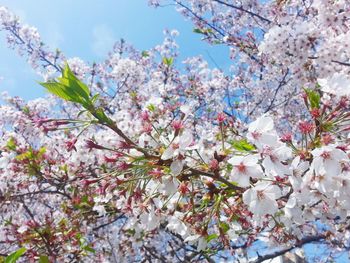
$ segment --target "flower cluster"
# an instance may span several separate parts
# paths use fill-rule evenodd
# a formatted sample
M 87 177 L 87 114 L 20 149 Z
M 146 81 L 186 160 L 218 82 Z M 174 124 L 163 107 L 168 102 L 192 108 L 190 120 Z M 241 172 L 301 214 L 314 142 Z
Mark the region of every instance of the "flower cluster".
M 345 69 L 348 59 L 342 36 L 348 35 L 345 13 L 350 10 L 346 1 L 338 1 L 336 5 L 316 1 L 302 9 L 299 1 L 268 3 L 252 1 L 236 6 L 225 1 L 176 1 L 182 13 L 192 18 L 197 27 L 196 32 L 212 43 L 218 41 L 231 47 L 237 54 L 232 77 L 217 69 L 213 69 L 200 57 L 184 60 L 185 68 L 177 67 L 178 49 L 175 41 L 176 31 L 166 32 L 165 43 L 147 51 L 139 52 L 123 41 L 117 43 L 105 61 L 90 65 L 78 58 L 68 59 L 65 64 L 62 53 L 55 56 L 44 50 L 36 29 L 22 25 L 7 9 L 0 7 L 0 22 L 14 48 L 21 50 L 45 76 L 62 76 L 40 83 L 55 96 L 27 102 L 4 95 L 7 104 L 0 107 L 0 255 L 8 255 L 21 247 L 26 250 L 23 256 L 31 262 L 48 260 L 54 262 L 132 262 L 140 259 L 179 262 L 218 259 L 243 260 L 241 251 L 262 240 L 268 245 L 287 247 L 287 251 L 311 242 L 320 241 L 341 250 L 349 247 L 350 171 L 350 77 Z M 335 42 L 343 53 L 328 57 L 330 64 L 342 67 L 330 69 L 320 62 Z M 273 253 L 256 257 L 256 262 L 273 257 Z M 254 260 L 246 252 L 246 260 Z M 155 6 L 162 1 L 150 1 Z M 207 22 L 208 12 L 213 15 Z

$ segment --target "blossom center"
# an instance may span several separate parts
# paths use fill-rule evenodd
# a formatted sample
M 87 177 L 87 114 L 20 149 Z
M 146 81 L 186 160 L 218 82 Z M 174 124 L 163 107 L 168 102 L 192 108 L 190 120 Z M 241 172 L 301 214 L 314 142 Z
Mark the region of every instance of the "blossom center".
M 174 143 L 173 142 L 172 147 L 174 150 L 179 149 L 179 144 L 178 143 Z
M 322 158 L 326 160 L 326 159 L 330 159 L 331 157 L 331 156 L 329 152 L 326 151 L 322 153 L 321 156 Z
M 257 193 L 257 198 L 260 200 L 264 200 L 265 198 L 264 192 L 262 190 L 258 190 Z
M 261 133 L 260 133 L 256 131 L 255 131 L 251 133 L 252 137 L 256 140 L 260 138 L 261 137 Z
M 237 168 L 240 173 L 245 173 L 246 171 L 246 167 L 242 161 L 238 166 L 237 164 Z

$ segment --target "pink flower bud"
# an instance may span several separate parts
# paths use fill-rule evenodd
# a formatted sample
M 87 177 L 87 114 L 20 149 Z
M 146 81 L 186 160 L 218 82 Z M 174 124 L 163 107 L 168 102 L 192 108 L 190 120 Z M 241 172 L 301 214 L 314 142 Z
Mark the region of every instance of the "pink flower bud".
M 94 179 L 88 180 L 90 179 L 84 179 L 86 180 L 82 180 L 82 183 L 83 187 L 87 187 L 91 184 L 93 184 L 99 181 L 97 180 L 99 179 Z
M 214 159 L 212 159 L 209 164 L 210 169 L 213 170 L 217 170 L 219 168 L 219 164 L 218 160 Z
M 218 112 L 217 119 L 219 123 L 223 123 L 225 121 L 226 117 L 224 113 L 222 112 L 220 112 L 219 114 Z
M 147 111 L 143 111 L 141 114 L 141 119 L 144 121 L 149 121 L 149 113 Z
M 174 120 L 172 123 L 172 127 L 177 131 L 183 128 L 183 125 L 181 121 L 179 120 Z
M 54 121 L 53 124 L 53 125 L 57 127 L 61 125 L 65 125 L 69 123 L 68 121 L 56 120 L 58 121 Z
M 90 149 L 88 150 L 95 149 L 102 149 L 100 150 L 104 149 L 104 147 L 95 143 L 95 142 L 90 139 L 91 140 L 86 140 L 86 148 Z
M 304 134 L 308 134 L 312 132 L 314 128 L 314 125 L 312 123 L 305 121 L 301 121 L 298 126 L 300 131 Z
M 143 126 L 143 131 L 144 133 L 149 134 L 151 133 L 153 129 L 151 124 L 147 123 Z
M 124 171 L 128 170 L 130 168 L 130 164 L 129 164 L 125 162 L 122 162 L 118 164 L 117 167 L 119 170 Z
M 75 146 L 76 141 L 77 143 L 77 138 L 75 138 L 71 140 L 66 142 L 67 151 L 69 152 L 73 150 L 77 151 L 76 147 Z
M 183 195 L 184 195 L 190 192 L 189 187 L 188 189 L 187 183 L 183 182 L 182 181 L 178 188 L 179 192 Z
M 108 163 L 114 163 L 119 159 L 116 157 L 110 157 L 104 156 L 104 160 Z
M 311 110 L 310 113 L 312 117 L 316 119 L 316 118 L 320 117 L 320 110 L 317 108 L 315 108 Z
M 48 122 L 52 120 L 51 119 L 45 118 L 37 118 L 39 119 L 34 119 L 33 121 L 34 123 L 37 127 L 41 127 L 43 124 Z
M 283 135 L 280 139 L 282 142 L 287 143 L 291 143 L 292 141 L 292 135 L 291 133 L 287 133 Z
M 153 177 L 153 178 L 158 179 L 162 177 L 164 175 L 161 169 L 154 169 L 148 173 Z
M 117 148 L 122 149 L 129 149 L 130 147 L 130 145 L 124 141 L 119 141 L 117 144 Z

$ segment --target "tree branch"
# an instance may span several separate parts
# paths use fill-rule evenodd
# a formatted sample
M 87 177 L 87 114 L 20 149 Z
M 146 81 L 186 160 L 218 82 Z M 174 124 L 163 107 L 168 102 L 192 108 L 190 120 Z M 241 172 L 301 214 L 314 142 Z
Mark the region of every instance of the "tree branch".
M 245 9 L 241 6 L 236 6 L 232 4 L 230 4 L 220 0 L 213 0 L 213 1 L 221 4 L 232 8 L 246 13 L 254 17 L 256 17 L 263 21 L 268 23 L 268 24 L 272 23 L 272 21 L 258 14 L 251 11 Z
M 314 242 L 318 242 L 324 239 L 325 239 L 325 235 L 321 234 L 322 235 L 304 237 L 304 238 L 297 242 L 295 245 L 282 250 L 277 251 L 272 253 L 263 255 L 264 256 L 258 255 L 258 259 L 252 262 L 254 263 L 260 263 L 266 260 L 270 259 L 283 255 L 288 252 L 296 248 L 301 247 L 305 244 Z
M 279 84 L 274 93 L 274 95 L 269 105 L 265 111 L 263 112 L 266 113 L 273 108 L 273 103 L 275 102 L 277 95 L 277 94 L 282 87 L 287 83 L 286 80 L 286 78 L 289 72 L 289 70 L 288 68 L 282 79 L 279 83 Z
M 93 231 L 96 231 L 102 228 L 114 223 L 120 219 L 125 218 L 124 214 L 122 214 L 120 215 L 111 221 L 100 225 L 96 227 L 93 228 Z

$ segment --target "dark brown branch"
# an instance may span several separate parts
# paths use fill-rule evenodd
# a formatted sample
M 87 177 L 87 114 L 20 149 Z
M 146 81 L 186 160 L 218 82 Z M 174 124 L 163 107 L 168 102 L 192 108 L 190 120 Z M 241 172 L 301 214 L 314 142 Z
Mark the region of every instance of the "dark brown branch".
M 191 172 L 190 176 L 193 176 L 200 175 L 208 177 L 220 182 L 224 183 L 225 184 L 231 189 L 236 191 L 239 190 L 240 190 L 244 189 L 231 183 L 227 180 L 224 178 L 211 173 L 206 172 L 198 170 L 194 168 L 189 168 L 190 173 Z
M 350 63 L 346 62 L 339 61 L 335 60 L 331 60 L 331 62 L 339 64 L 345 66 L 349 66 L 350 68 Z M 316 56 L 311 56 L 307 58 L 311 59 L 318 59 L 318 57 Z
M 32 53 L 33 55 L 34 49 L 30 43 L 25 42 L 15 30 L 14 28 L 9 27 L 5 28 L 14 35 L 22 44 L 27 46 L 28 50 L 28 52 L 31 56 Z M 62 70 L 62 68 L 58 65 L 56 64 L 57 56 L 55 58 L 55 63 L 53 63 L 47 59 L 47 58 L 43 52 L 42 49 L 41 52 L 39 54 L 40 59 L 44 62 L 53 67 L 59 72 L 63 71 Z
M 113 220 L 109 222 L 105 223 L 93 228 L 93 231 L 97 231 L 98 230 L 114 223 L 120 219 L 125 218 L 124 214 L 122 214 Z
M 154 258 L 159 260 L 160 262 L 165 263 L 167 262 L 166 258 L 160 254 L 159 256 L 155 250 L 155 248 L 148 247 L 145 245 L 142 247 Z
M 147 157 L 151 158 L 154 157 L 154 156 L 149 155 L 147 151 L 140 147 L 134 142 L 121 130 L 119 128 L 115 122 L 108 118 L 110 120 L 106 121 L 104 120 L 97 114 L 96 109 L 93 109 L 89 112 L 97 119 L 98 119 L 100 124 L 106 126 L 112 130 L 117 134 L 131 147 L 141 152 Z
M 282 79 L 279 83 L 279 84 L 275 91 L 272 99 L 268 107 L 267 108 L 264 112 L 265 113 L 266 113 L 273 107 L 273 103 L 275 102 L 277 95 L 280 89 L 285 85 L 286 85 L 287 81 L 286 83 L 286 78 L 289 72 L 289 70 L 288 68 Z
M 224 5 L 231 8 L 244 12 L 254 17 L 256 17 L 263 21 L 264 21 L 270 24 L 272 21 L 258 14 L 251 11 L 245 9 L 241 6 L 236 6 L 232 4 L 230 4 L 220 0 L 213 0 L 213 1 Z
M 176 1 L 174 2 L 184 8 L 189 12 L 197 19 L 205 24 L 213 30 L 217 32 L 217 33 L 223 37 L 225 36 L 225 33 L 222 32 L 217 28 L 212 25 L 204 19 L 203 18 L 199 16 L 188 7 L 180 2 L 178 1 Z
M 14 198 L 18 198 L 26 196 L 42 194 L 58 194 L 63 196 L 69 199 L 73 199 L 67 194 L 62 192 L 56 190 L 56 191 L 43 190 L 39 190 L 39 191 L 30 192 L 16 195 L 9 196 L 10 199 Z
M 44 235 L 35 227 L 34 230 L 40 237 L 44 243 L 48 253 L 49 253 L 50 256 L 55 256 L 51 248 L 51 244 L 50 243 Z M 39 225 L 36 221 L 34 215 L 29 208 L 25 203 L 26 202 L 22 201 L 22 204 L 24 208 L 27 213 L 36 224 Z
M 259 258 L 252 262 L 256 263 L 260 263 L 266 260 L 270 259 L 283 255 L 288 252 L 296 248 L 301 247 L 306 244 L 314 242 L 318 242 L 324 239 L 325 239 L 325 235 L 320 234 L 322 235 L 304 237 L 304 238 L 297 242 L 295 245 L 282 250 L 277 251 L 272 253 L 263 255 L 264 256 L 259 255 L 258 257 Z
M 332 62 L 345 66 L 349 66 L 350 68 L 350 63 L 344 62 L 333 60 L 332 61 Z

